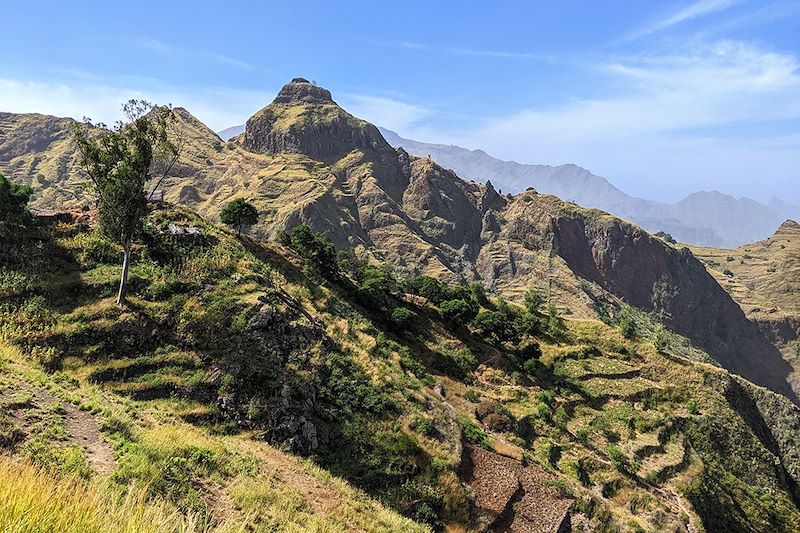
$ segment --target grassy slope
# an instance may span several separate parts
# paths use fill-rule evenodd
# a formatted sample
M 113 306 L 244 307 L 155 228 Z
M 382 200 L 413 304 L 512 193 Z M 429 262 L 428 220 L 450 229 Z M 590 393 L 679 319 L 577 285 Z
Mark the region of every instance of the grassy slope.
M 795 389 L 800 389 L 800 341 L 797 337 L 797 329 L 800 325 L 800 226 L 788 221 L 769 239 L 745 245 L 735 249 L 720 249 L 691 246 L 692 252 L 705 263 L 708 270 L 742 308 L 748 317 L 764 325 L 765 329 L 776 329 L 776 344 L 795 371 L 792 377 Z
M 122 311 L 111 304 L 117 272 L 117 251 L 96 237 L 76 228 L 61 227 L 23 267 L 3 268 L 0 287 L 5 348 L 4 376 L 11 382 L 45 386 L 57 396 L 95 414 L 117 457 L 113 472 L 99 488 L 92 483 L 84 490 L 122 492 L 133 486 L 147 486 L 147 497 L 165 507 L 149 511 L 155 519 L 177 510 L 188 524 L 226 529 L 247 523 L 259 530 L 275 525 L 288 530 L 408 530 L 413 526 L 307 460 L 300 460 L 251 439 L 253 432 L 237 430 L 216 400 L 222 382 L 214 369 L 212 347 L 191 341 L 226 317 L 210 313 L 219 306 L 244 317 L 279 287 L 299 309 L 274 304 L 298 326 L 319 317 L 341 363 L 329 376 L 346 376 L 360 391 L 357 404 L 341 407 L 341 400 L 354 401 L 347 391 L 321 390 L 321 400 L 337 405 L 336 420 L 327 420 L 334 440 L 316 452 L 316 460 L 334 473 L 352 480 L 391 506 L 402 508 L 410 501 L 428 500 L 441 519 L 468 529 L 481 522 L 469 509 L 469 495 L 455 480 L 461 428 L 482 444 L 538 463 L 555 474 L 557 488 L 575 497 L 577 514 L 597 528 L 654 530 L 679 528 L 684 522 L 702 528 L 691 507 L 694 503 L 709 530 L 724 516 L 732 528 L 790 530 L 800 519 L 784 483 L 774 473 L 776 457 L 754 434 L 749 420 L 733 410 L 723 394 L 730 379 L 726 372 L 654 350 L 643 317 L 639 340 L 624 339 L 616 328 L 594 321 L 569 320 L 563 340 L 541 338 L 541 363 L 523 370 L 514 357 L 438 320 L 432 310 L 420 306 L 424 333 L 394 335 L 382 321 L 353 304 L 348 292 L 304 283 L 293 257 L 278 247 L 247 242 L 244 248 L 226 231 L 209 225 L 187 211 L 164 211 L 152 220 L 151 235 L 168 220 L 199 225 L 209 238 L 207 245 L 171 243 L 147 240 L 132 271 L 131 309 Z M 324 364 L 320 344 L 311 344 L 303 358 L 285 362 L 280 375 L 292 377 L 294 386 L 311 383 Z M 452 371 L 447 364 L 464 344 L 478 359 L 466 374 Z M 367 416 L 360 409 L 384 401 L 393 407 Z M 260 403 L 251 401 L 246 408 L 246 420 L 257 420 Z M 64 470 L 64 462 L 38 462 L 52 471 Z M 668 351 L 678 353 L 681 339 L 672 339 Z M 434 383 L 444 388 L 446 401 L 435 392 Z M 66 476 L 85 473 L 82 469 L 67 468 Z M 45 477 L 36 483 L 62 484 Z M 387 485 L 375 484 L 382 477 L 393 481 Z M 500 417 L 485 417 L 487 408 Z

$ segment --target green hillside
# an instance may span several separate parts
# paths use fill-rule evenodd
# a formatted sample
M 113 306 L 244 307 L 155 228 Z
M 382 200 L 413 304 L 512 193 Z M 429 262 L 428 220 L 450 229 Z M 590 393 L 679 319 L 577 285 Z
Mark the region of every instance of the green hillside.
M 35 227 L 0 253 L 0 338 L 2 357 L 0 443 L 10 455 L 2 459 L 0 490 L 15 496 L 0 503 L 0 520 L 28 532 L 80 516 L 86 531 L 106 531 L 110 519 L 130 530 L 299 531 L 456 531 L 536 527 L 602 531 L 795 531 L 800 521 L 796 480 L 800 479 L 799 411 L 788 400 L 699 360 L 708 358 L 640 311 L 603 321 L 573 318 L 544 303 L 526 308 L 484 294 L 479 285 L 444 285 L 425 278 L 408 278 L 377 262 L 363 263 L 342 247 L 333 272 L 322 267 L 307 250 L 326 239 L 293 232 L 280 243 L 241 238 L 184 208 L 167 207 L 152 212 L 134 253 L 129 307 L 114 306 L 120 251 L 82 222 Z M 168 225 L 199 228 L 200 236 L 172 234 Z M 102 499 L 105 512 L 86 505 Z M 41 494 L 53 494 L 44 506 Z

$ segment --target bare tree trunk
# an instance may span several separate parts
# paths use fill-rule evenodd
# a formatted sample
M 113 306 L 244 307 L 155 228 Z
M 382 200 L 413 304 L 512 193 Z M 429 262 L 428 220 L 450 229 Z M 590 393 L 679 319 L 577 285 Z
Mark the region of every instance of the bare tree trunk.
M 124 246 L 124 255 L 122 272 L 116 305 L 124 306 L 127 292 L 128 276 L 131 257 L 131 250 L 132 238 L 130 236 L 126 238 Z

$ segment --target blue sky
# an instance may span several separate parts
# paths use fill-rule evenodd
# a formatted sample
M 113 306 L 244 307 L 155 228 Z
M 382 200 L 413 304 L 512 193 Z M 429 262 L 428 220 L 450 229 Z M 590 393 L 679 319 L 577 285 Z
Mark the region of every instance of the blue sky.
M 695 190 L 719 190 L 764 201 L 774 196 L 800 205 L 800 0 L 750 0 L 483 2 L 302 2 L 61 2 L 5 0 L 0 17 L 0 111 L 45 113 L 114 121 L 121 102 L 134 96 L 184 106 L 216 130 L 240 123 L 270 100 L 283 83 L 296 76 L 307 77 L 332 90 L 335 99 L 353 113 L 410 138 L 483 149 L 498 157 L 529 163 L 576 163 L 604 176 L 625 191 L 648 198 L 673 201 Z

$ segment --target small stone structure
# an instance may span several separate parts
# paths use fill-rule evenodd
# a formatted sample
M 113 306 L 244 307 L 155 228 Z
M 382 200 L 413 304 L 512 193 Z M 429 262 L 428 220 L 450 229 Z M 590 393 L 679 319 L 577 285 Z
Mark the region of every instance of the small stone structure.
M 461 477 L 475 493 L 475 503 L 480 513 L 488 520 L 488 532 L 529 533 L 559 533 L 570 531 L 570 512 L 574 500 L 561 494 L 550 482 L 556 478 L 537 465 L 531 464 L 471 445 L 465 445 L 462 456 Z
M 43 222 L 72 222 L 73 218 L 73 214 L 69 212 L 44 209 L 37 209 L 35 208 L 30 210 L 31 215 Z

